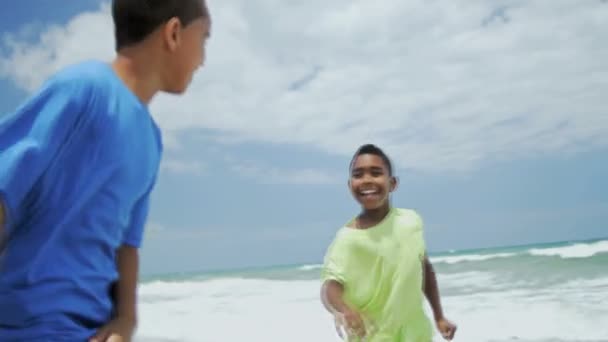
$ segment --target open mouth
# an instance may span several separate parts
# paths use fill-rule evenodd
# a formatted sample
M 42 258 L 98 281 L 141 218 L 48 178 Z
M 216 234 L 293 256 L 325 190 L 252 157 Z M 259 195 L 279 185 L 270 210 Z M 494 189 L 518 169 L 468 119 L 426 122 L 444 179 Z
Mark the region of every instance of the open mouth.
M 361 190 L 359 191 L 359 195 L 363 197 L 374 197 L 379 195 L 381 193 L 377 190 L 379 189 L 364 189 L 366 190 Z

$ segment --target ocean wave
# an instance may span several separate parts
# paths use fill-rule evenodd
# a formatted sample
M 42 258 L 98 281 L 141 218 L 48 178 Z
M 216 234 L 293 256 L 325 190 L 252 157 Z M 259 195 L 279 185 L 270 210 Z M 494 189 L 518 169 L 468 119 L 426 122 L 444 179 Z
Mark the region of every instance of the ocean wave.
M 590 258 L 601 254 L 608 253 L 608 240 L 586 243 L 576 243 L 569 245 L 554 247 L 539 247 L 521 250 L 516 252 L 511 251 L 507 252 L 489 252 L 485 254 L 479 251 L 471 254 L 444 255 L 434 256 L 429 259 L 434 263 L 456 264 L 468 262 L 475 262 L 506 258 L 526 256 L 541 257 L 558 257 L 565 259 Z
M 320 264 L 312 264 L 308 265 L 305 265 L 298 267 L 298 270 L 303 271 L 310 271 L 320 269 L 322 268 L 322 265 Z
M 478 261 L 482 261 L 499 258 L 505 258 L 515 256 L 518 254 L 516 253 L 496 253 L 492 254 L 468 254 L 452 256 L 446 256 L 432 257 L 430 258 L 431 262 L 436 263 L 441 263 L 454 264 L 464 262 Z
M 579 243 L 567 246 L 548 248 L 533 248 L 528 251 L 529 254 L 535 256 L 558 256 L 564 259 L 573 258 L 585 258 L 592 257 L 599 254 L 608 253 L 608 241 L 599 241 L 591 243 Z

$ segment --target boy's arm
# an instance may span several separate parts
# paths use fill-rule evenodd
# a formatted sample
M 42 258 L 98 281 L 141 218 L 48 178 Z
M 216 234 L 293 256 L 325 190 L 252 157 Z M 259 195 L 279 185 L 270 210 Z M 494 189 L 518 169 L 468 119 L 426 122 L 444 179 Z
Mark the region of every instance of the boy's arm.
M 119 274 L 119 279 L 115 288 L 115 309 L 117 317 L 122 317 L 136 321 L 136 293 L 139 269 L 139 255 L 138 250 L 141 246 L 143 238 L 144 229 L 149 210 L 149 197 L 154 185 L 152 184 L 143 196 L 137 202 L 134 207 L 132 212 L 130 225 L 125 234 L 122 245 L 117 252 L 117 266 Z
M 86 111 L 89 95 L 87 88 L 79 83 L 68 80 L 50 80 L 35 95 L 31 97 L 13 113 L 3 117 L 0 124 L 0 200 L 2 207 L 0 229 L 6 238 L 12 228 L 12 222 L 19 217 L 23 202 L 36 182 L 72 133 L 77 122 L 81 122 L 82 113 Z
M 113 287 L 113 296 L 115 311 L 113 319 L 96 332 L 94 336 L 89 339 L 89 342 L 130 341 L 134 333 L 137 323 L 136 293 L 139 263 L 139 257 L 137 248 L 131 246 L 123 245 L 117 250 L 117 266 L 119 274 L 119 278 Z
M 127 245 L 124 245 L 119 248 L 117 255 L 117 262 L 119 277 L 116 287 L 116 291 L 115 295 L 116 301 L 115 305 L 117 318 L 126 320 L 135 325 L 137 321 L 136 295 L 139 267 L 139 256 L 138 249 Z
M 423 261 L 423 282 L 424 280 L 423 289 L 424 293 L 432 308 L 434 318 L 436 322 L 444 319 L 443 310 L 441 304 L 439 290 L 438 286 L 435 272 L 432 264 L 429 259 L 425 249 Z M 422 217 L 417 214 L 416 215 L 419 221 L 419 226 L 422 232 L 424 225 Z
M 324 306 L 331 314 L 342 313 L 349 308 L 343 301 L 344 285 L 343 263 L 342 258 L 344 246 L 343 241 L 338 238 L 336 238 L 327 249 L 321 273 L 321 279 L 323 283 L 321 287 L 321 300 Z
M 447 340 L 452 340 L 457 330 L 457 326 L 445 318 L 440 301 L 440 296 L 434 269 L 427 255 L 425 253 L 424 262 L 424 292 L 432 308 L 435 321 L 438 329 L 443 337 Z
M 426 254 L 424 257 L 424 292 L 432 308 L 433 314 L 436 322 L 437 321 L 444 319 L 443 311 L 442 309 L 437 281 L 434 269 Z
M 330 279 L 325 281 L 322 286 L 321 291 L 321 299 L 324 306 L 329 312 L 333 314 L 340 313 L 344 313 L 344 311 L 348 309 L 348 307 L 343 300 L 343 296 L 344 288 L 342 284 L 335 280 Z
M 359 313 L 351 309 L 343 300 L 344 286 L 336 280 L 332 279 L 327 279 L 323 284 L 321 290 L 321 299 L 325 308 L 335 317 L 335 325 L 337 334 L 344 339 L 344 334 L 343 327 L 347 333 L 356 335 L 362 338 L 367 334 L 367 328 L 362 317 Z
M 147 218 L 149 207 L 149 195 L 153 185 L 149 189 L 137 202 L 132 210 L 131 221 L 129 227 L 125 233 L 121 247 L 117 250 L 117 256 L 116 260 L 119 278 L 113 287 L 113 291 L 112 296 L 114 308 L 114 315 L 113 319 L 100 329 L 97 332 L 90 340 L 90 342 L 105 342 L 117 337 L 121 341 L 130 341 L 137 325 L 137 290 L 139 267 L 139 254 L 138 249 L 141 245 L 144 227 Z

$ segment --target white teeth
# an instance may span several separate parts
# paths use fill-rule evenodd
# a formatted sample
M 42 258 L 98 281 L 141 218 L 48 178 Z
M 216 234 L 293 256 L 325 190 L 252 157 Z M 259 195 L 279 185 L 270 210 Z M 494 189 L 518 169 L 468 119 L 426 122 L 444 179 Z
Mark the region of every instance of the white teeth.
M 377 192 L 374 190 L 364 190 L 360 192 L 365 195 L 369 194 L 373 194 Z

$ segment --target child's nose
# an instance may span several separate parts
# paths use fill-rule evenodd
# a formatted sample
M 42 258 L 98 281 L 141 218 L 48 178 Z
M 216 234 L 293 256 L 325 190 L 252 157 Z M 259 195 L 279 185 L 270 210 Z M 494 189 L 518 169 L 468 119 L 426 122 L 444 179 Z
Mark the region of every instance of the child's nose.
M 366 182 L 370 182 L 373 178 L 374 177 L 370 174 L 372 173 L 365 173 L 363 177 L 363 181 Z

